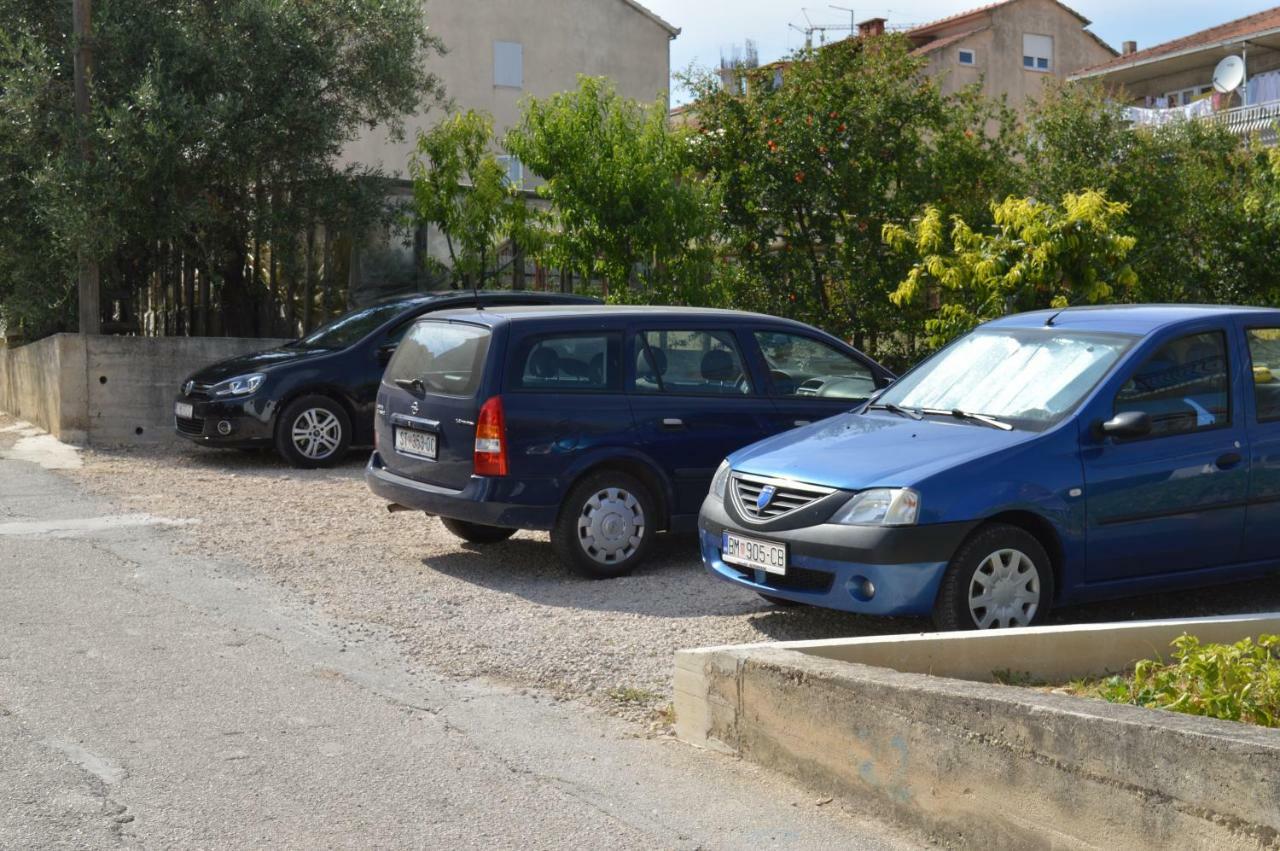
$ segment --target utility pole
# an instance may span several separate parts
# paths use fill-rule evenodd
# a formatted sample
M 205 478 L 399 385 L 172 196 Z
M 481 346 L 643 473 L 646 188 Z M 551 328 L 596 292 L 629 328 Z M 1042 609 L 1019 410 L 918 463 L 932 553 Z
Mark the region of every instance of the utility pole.
M 92 45 L 91 0 L 72 0 L 74 59 L 74 105 L 82 160 L 85 166 L 93 162 L 93 152 L 89 133 L 90 107 L 89 83 L 92 73 Z M 78 281 L 79 329 L 81 334 L 99 334 L 101 330 L 100 289 L 99 267 L 96 258 L 86 255 L 84 249 L 80 251 Z

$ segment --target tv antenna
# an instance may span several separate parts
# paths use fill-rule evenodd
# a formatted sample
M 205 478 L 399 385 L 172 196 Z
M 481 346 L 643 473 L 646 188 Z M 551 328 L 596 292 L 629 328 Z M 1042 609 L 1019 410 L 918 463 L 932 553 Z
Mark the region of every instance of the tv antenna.
M 856 25 L 852 23 L 848 26 L 841 24 L 815 24 L 810 16 L 808 8 L 802 7 L 801 11 L 805 19 L 805 25 L 801 26 L 790 22 L 787 27 L 805 35 L 805 47 L 810 50 L 813 46 L 813 38 L 816 33 L 820 40 L 820 45 L 826 45 L 826 34 L 831 31 L 847 31 L 852 32 L 856 31 Z

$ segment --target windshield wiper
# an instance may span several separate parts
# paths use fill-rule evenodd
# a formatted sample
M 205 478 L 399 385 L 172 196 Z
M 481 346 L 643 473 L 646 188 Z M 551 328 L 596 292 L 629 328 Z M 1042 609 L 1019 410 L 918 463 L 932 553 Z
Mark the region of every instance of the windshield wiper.
M 884 410 L 918 421 L 923 420 L 923 414 L 919 411 L 905 408 L 893 403 L 888 403 L 878 402 L 868 406 L 867 410 Z
M 396 385 L 420 397 L 425 397 L 427 390 L 426 386 L 422 380 L 417 378 L 410 379 L 398 378 L 393 380 Z
M 949 416 L 959 419 L 982 423 L 1004 431 L 1011 431 L 1015 428 L 1010 424 L 988 415 L 970 412 L 959 409 L 944 410 L 940 409 L 922 409 L 923 414 Z

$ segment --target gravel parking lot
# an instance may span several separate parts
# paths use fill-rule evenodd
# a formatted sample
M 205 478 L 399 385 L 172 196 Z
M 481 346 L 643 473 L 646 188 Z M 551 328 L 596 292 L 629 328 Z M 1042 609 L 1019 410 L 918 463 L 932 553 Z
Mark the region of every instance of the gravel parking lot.
M 617 713 L 661 727 L 670 697 L 673 652 L 680 648 L 733 643 L 920 631 L 929 627 L 924 620 L 869 618 L 821 610 L 773 608 L 753 595 L 714 581 L 703 573 L 692 537 L 671 537 L 660 542 L 654 559 L 634 576 L 605 583 L 576 579 L 559 565 L 544 534 L 523 533 L 500 545 L 478 547 L 457 541 L 435 520 L 411 513 L 390 514 L 362 483 L 363 457 L 354 454 L 347 464 L 330 471 L 295 471 L 271 455 L 178 449 L 86 451 L 83 468 L 63 471 L 127 510 L 201 521 L 187 529 L 186 546 L 204 554 L 248 563 L 349 624 L 357 637 L 362 623 L 390 631 L 425 668 L 460 677 L 483 676 L 605 706 Z M 1208 590 L 1170 594 L 1055 612 L 1056 622 L 1179 616 L 1280 609 L 1280 581 L 1266 580 Z

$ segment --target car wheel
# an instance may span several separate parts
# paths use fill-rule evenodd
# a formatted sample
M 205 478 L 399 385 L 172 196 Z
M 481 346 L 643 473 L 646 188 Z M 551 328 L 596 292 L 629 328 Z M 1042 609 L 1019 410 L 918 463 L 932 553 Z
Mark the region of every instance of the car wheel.
M 352 429 L 350 419 L 343 407 L 328 396 L 308 395 L 295 400 L 288 405 L 281 414 L 276 426 L 276 447 L 281 456 L 296 468 L 310 469 L 333 466 L 344 458 L 350 446 Z
M 757 592 L 759 597 L 774 606 L 785 608 L 792 608 L 807 605 L 800 602 L 773 596 L 766 594 Z
M 1046 551 L 1035 537 L 1021 528 L 1004 524 L 991 524 L 981 528 L 964 543 L 954 556 L 945 574 L 935 602 L 933 620 L 939 630 L 963 630 L 1022 627 L 1040 623 L 1048 613 L 1054 590 L 1052 566 Z
M 655 511 L 653 498 L 646 486 L 634 477 L 618 471 L 602 471 L 590 475 L 573 489 L 563 506 L 551 537 L 559 558 L 574 572 L 587 578 L 604 579 L 620 577 L 634 569 L 645 557 L 654 534 Z
M 465 541 L 476 544 L 493 544 L 502 542 L 513 536 L 517 530 L 479 524 L 448 518 L 440 518 L 443 524 L 447 530 L 457 537 Z

